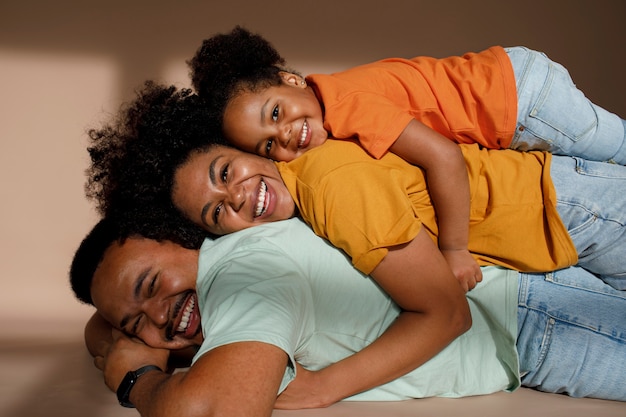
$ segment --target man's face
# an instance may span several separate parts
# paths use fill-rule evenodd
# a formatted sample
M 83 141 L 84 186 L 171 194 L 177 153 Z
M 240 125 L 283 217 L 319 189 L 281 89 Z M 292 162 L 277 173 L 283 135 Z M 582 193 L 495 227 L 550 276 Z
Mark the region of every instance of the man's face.
M 275 164 L 268 159 L 227 146 L 212 146 L 207 150 L 195 153 L 176 171 L 172 196 L 173 203 L 186 217 L 209 232 L 219 236 L 268 222 L 283 220 L 293 217 L 295 213 L 295 204 L 284 183 Z
M 198 256 L 197 251 L 187 249 L 170 242 L 158 242 L 154 240 L 142 238 L 129 238 L 123 244 L 115 243 L 106 251 L 102 261 L 96 270 L 91 287 L 91 293 L 94 304 L 101 315 L 115 327 L 132 337 L 137 337 L 153 348 L 178 349 L 201 344 L 202 336 L 197 298 L 195 290 Z

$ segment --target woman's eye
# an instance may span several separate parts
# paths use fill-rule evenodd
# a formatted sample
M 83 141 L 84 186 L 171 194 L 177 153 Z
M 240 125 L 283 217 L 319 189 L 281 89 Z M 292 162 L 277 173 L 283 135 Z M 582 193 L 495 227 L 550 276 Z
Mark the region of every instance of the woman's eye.
M 229 168 L 229 164 L 225 165 L 221 172 L 221 180 L 224 182 L 226 182 L 228 176 Z
M 213 214 L 213 218 L 214 224 L 218 224 L 218 221 L 219 215 L 222 209 L 222 205 L 221 203 L 216 206 L 216 207 Z
M 265 152 L 266 155 L 264 156 L 270 156 L 271 151 L 274 140 L 273 139 L 269 139 L 266 143 Z
M 148 291 L 148 296 L 151 297 L 154 295 L 154 291 L 156 283 L 157 278 L 155 276 L 150 283 Z
M 273 121 L 276 122 L 278 118 L 279 114 L 279 107 L 277 106 L 275 106 L 272 111 L 272 112 L 271 116 Z

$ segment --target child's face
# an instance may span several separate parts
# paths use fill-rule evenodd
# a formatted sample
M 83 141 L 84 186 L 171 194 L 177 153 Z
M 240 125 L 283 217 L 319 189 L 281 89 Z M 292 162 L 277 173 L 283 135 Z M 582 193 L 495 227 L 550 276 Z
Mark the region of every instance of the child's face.
M 290 161 L 308 150 L 323 144 L 329 135 L 323 127 L 323 118 L 322 109 L 312 89 L 308 87 L 301 77 L 294 74 L 283 73 L 283 84 L 253 92 L 245 91 L 233 98 L 226 108 L 223 121 L 224 133 L 233 145 L 243 150 L 278 161 Z
M 216 235 L 223 235 L 264 223 L 288 219 L 295 215 L 295 204 L 284 183 L 274 163 L 268 159 L 227 146 L 213 146 L 209 150 L 195 153 L 176 171 L 172 196 L 173 203 L 186 217 L 207 231 Z

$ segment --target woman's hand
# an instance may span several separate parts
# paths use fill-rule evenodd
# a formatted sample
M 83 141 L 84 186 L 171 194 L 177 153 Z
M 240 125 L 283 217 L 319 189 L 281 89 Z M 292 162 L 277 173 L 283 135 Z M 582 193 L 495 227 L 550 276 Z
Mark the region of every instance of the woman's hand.
M 321 408 L 326 407 L 339 400 L 328 400 L 327 395 L 324 391 L 325 388 L 332 388 L 332 384 L 324 383 L 321 381 L 322 371 L 308 371 L 296 362 L 296 377 L 278 397 L 275 404 L 275 408 L 280 409 L 290 409 Z

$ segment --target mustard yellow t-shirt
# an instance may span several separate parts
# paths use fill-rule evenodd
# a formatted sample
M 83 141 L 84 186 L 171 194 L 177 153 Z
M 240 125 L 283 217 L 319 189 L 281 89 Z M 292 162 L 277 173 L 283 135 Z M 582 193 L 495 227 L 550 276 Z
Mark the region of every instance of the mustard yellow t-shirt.
M 420 56 L 411 59 L 391 58 L 370 63 L 332 74 L 314 74 L 307 76 L 307 81 L 323 104 L 324 112 L 324 126 L 332 137 L 358 139 L 360 143 L 372 156 L 379 158 L 388 150 L 412 119 L 416 119 L 457 143 L 478 143 L 485 147 L 496 149 L 509 147 L 516 127 L 517 117 L 517 98 L 516 83 L 512 65 L 506 52 L 501 46 L 495 46 L 481 52 L 443 58 Z
M 423 225 L 435 242 L 438 230 L 435 212 L 429 196 L 423 171 L 389 152 L 377 161 L 352 141 L 329 140 L 290 162 L 277 162 L 280 173 L 298 208 L 302 217 L 318 235 L 328 239 L 333 245 L 342 249 L 350 256 L 355 267 L 368 275 L 387 254 L 387 248 L 411 241 Z M 553 270 L 576 264 L 577 252 L 556 210 L 556 194 L 549 173 L 551 155 L 543 152 L 520 152 L 509 150 L 487 150 L 475 145 L 460 145 L 466 161 L 470 183 L 471 203 L 469 249 L 481 266 L 497 265 L 526 272 Z

